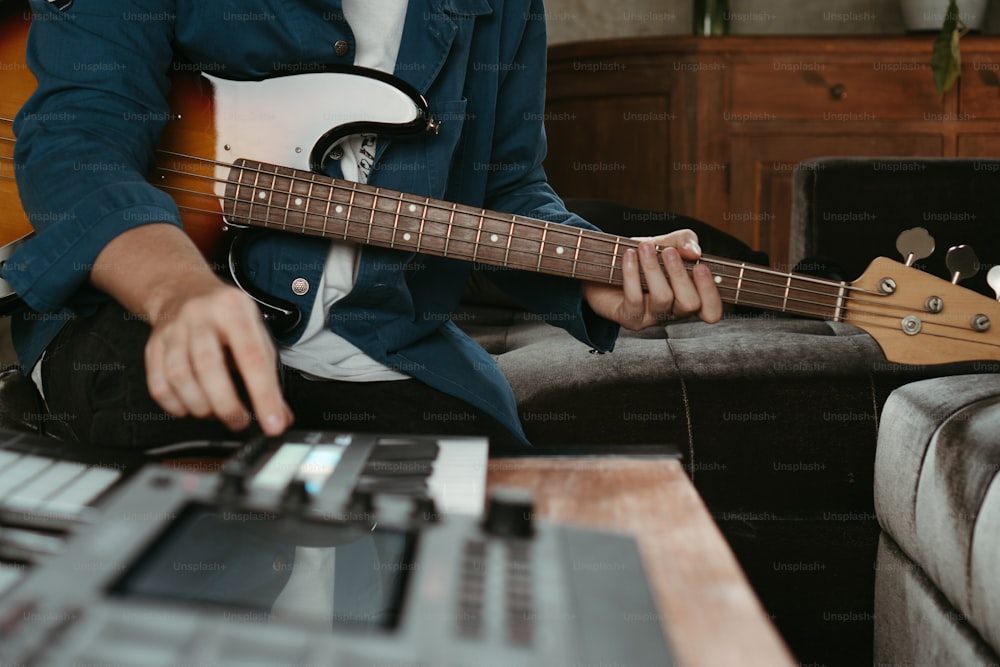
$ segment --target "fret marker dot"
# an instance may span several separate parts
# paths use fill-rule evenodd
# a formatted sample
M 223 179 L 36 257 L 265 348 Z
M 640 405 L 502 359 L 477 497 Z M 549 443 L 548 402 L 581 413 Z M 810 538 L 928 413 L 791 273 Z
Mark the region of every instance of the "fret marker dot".
M 564 253 L 564 251 L 565 251 L 563 247 L 557 247 L 556 249 L 556 253 L 560 255 Z
M 721 284 L 722 282 L 722 277 L 718 275 L 714 276 L 714 282 L 717 284 Z
M 500 239 L 499 238 L 497 234 L 492 234 L 490 237 L 490 241 L 492 242 L 496 242 Z
M 297 206 L 301 206 L 303 202 L 304 201 L 300 198 L 296 198 L 293 203 Z
M 340 205 L 339 205 L 335 207 L 335 212 L 339 214 L 342 214 L 344 210 L 344 207 Z
M 409 241 L 411 238 L 411 234 L 407 232 L 403 234 L 403 238 L 405 241 Z
M 409 206 L 409 210 L 412 214 L 412 212 L 416 212 L 417 208 L 417 206 L 413 204 L 410 204 Z
M 260 199 L 264 199 L 266 198 L 266 194 L 265 192 L 261 192 L 258 194 L 258 198 Z

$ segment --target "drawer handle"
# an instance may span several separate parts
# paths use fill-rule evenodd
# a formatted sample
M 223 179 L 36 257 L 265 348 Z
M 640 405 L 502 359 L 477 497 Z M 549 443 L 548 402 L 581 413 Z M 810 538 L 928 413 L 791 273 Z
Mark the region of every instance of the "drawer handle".
M 847 93 L 846 88 L 843 84 L 838 83 L 830 87 L 830 93 L 834 100 L 839 100 L 845 98 Z

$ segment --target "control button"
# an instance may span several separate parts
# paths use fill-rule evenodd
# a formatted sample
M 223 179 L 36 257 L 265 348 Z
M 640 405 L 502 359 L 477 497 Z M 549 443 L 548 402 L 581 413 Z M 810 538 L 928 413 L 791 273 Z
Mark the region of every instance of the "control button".
M 483 525 L 484 531 L 499 537 L 530 537 L 533 533 L 533 500 L 530 492 L 522 489 L 504 488 L 496 488 L 491 492 Z
M 310 286 L 307 280 L 301 277 L 293 280 L 291 285 L 291 289 L 294 294 L 301 296 L 307 294 L 310 288 Z
M 350 48 L 349 43 L 345 40 L 338 40 L 333 46 L 335 55 L 340 56 L 345 56 L 349 52 Z

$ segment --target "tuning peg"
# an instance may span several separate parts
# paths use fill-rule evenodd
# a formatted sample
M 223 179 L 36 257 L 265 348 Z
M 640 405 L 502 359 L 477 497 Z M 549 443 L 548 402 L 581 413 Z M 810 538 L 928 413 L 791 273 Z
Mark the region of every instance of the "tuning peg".
M 935 242 L 933 238 L 925 228 L 917 227 L 902 232 L 897 238 L 896 247 L 904 259 L 906 266 L 911 266 L 914 261 L 925 258 L 932 254 L 935 248 Z
M 997 296 L 997 300 L 1000 301 L 1000 265 L 995 265 L 987 274 L 987 282 L 994 291 Z
M 978 271 L 980 267 L 980 263 L 974 251 L 971 246 L 963 245 L 959 245 L 949 249 L 946 258 L 946 265 L 952 277 L 951 282 L 955 284 L 960 281 L 974 276 Z

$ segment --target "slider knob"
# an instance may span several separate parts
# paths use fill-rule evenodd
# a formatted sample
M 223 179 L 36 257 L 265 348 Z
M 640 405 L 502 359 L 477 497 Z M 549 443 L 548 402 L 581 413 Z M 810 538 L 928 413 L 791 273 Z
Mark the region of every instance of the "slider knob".
M 420 521 L 430 523 L 436 523 L 441 519 L 435 502 L 433 498 L 429 496 L 420 496 L 413 499 L 412 506 L 411 517 Z
M 534 513 L 532 496 L 530 492 L 522 489 L 506 488 L 495 488 L 491 493 L 482 527 L 487 533 L 499 537 L 514 537 L 519 538 L 530 537 L 534 531 L 533 523 Z

